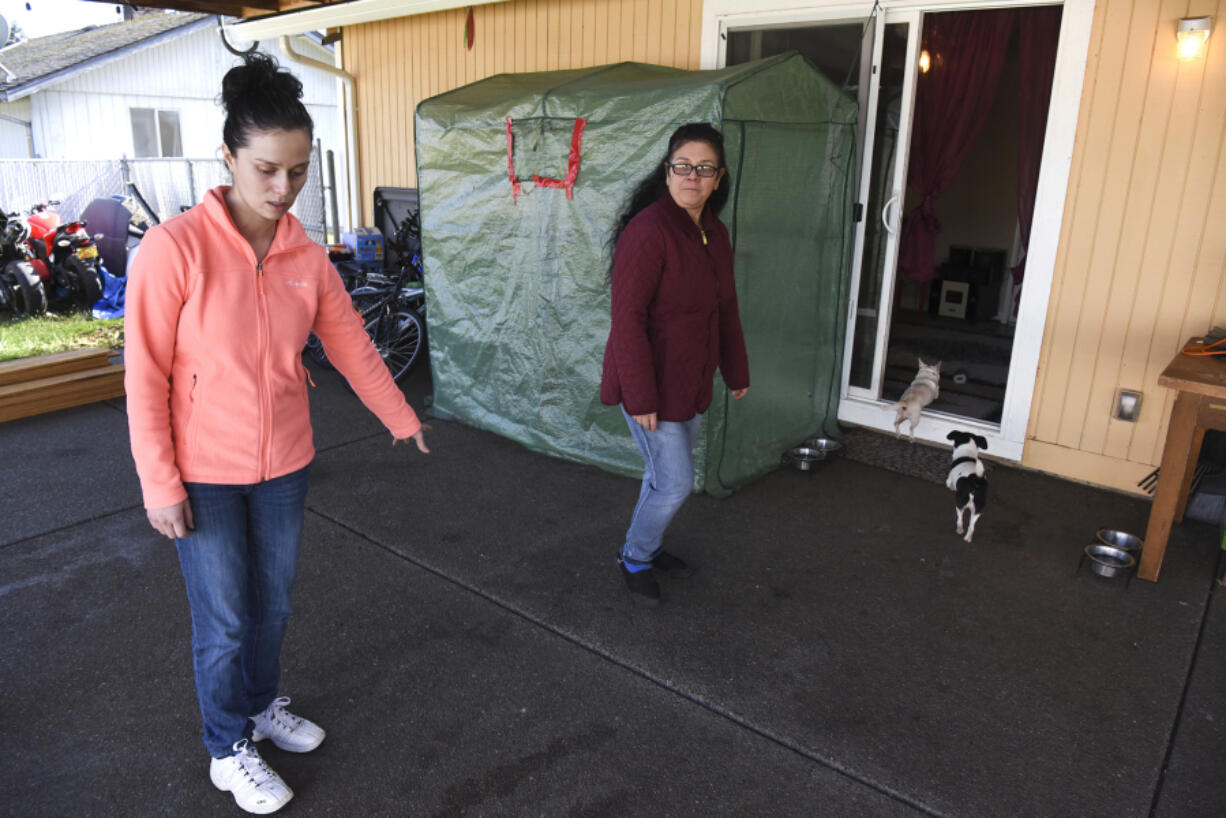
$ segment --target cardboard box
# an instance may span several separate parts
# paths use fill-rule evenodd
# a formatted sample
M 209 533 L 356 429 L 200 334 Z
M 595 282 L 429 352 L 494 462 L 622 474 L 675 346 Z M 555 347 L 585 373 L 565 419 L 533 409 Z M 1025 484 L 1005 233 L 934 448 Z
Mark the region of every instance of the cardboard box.
M 383 262 L 384 256 L 384 244 L 382 231 L 375 227 L 358 227 L 352 232 L 342 232 L 342 243 L 353 249 L 355 260 L 364 262 L 375 261 Z

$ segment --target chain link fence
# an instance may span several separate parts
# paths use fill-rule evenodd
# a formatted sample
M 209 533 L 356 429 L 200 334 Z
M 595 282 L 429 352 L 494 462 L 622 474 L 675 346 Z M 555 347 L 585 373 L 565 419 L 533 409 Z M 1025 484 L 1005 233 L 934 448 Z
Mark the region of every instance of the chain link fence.
M 56 210 L 64 221 L 76 220 L 91 200 L 116 196 L 127 200 L 132 193 L 128 186 L 129 181 L 159 221 L 166 221 L 198 203 L 206 192 L 216 186 L 230 183 L 230 175 L 223 161 L 219 159 L 152 158 L 147 159 L 79 160 L 0 159 L 0 212 L 26 212 L 36 204 L 57 200 Z M 318 142 L 312 151 L 307 180 L 291 210 L 312 239 L 322 243 L 326 237 L 325 195 Z

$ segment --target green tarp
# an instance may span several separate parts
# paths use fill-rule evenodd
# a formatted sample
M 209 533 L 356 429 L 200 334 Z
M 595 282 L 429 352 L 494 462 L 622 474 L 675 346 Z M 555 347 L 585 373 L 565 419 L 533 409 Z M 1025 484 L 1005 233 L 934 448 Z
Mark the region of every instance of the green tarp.
M 416 111 L 416 143 L 434 412 L 511 438 L 535 450 L 631 475 L 641 475 L 642 463 L 619 410 L 599 403 L 602 354 L 609 327 L 608 237 L 630 191 L 662 159 L 671 133 L 684 122 L 711 122 L 724 133 L 732 191 L 721 217 L 732 235 L 738 293 L 750 364 L 751 387 L 745 399 L 733 402 L 719 378 L 696 453 L 696 489 L 720 495 L 779 465 L 782 452 L 814 434 L 834 434 L 847 306 L 857 106 L 801 56 L 792 53 L 722 70 L 694 72 L 633 62 L 567 71 L 495 76 L 424 101 Z M 565 179 L 577 117 L 585 120 L 573 192 L 534 183 L 533 177 Z M 509 167 L 520 182 L 521 194 L 514 197 Z M 514 148 L 508 156 L 508 116 Z

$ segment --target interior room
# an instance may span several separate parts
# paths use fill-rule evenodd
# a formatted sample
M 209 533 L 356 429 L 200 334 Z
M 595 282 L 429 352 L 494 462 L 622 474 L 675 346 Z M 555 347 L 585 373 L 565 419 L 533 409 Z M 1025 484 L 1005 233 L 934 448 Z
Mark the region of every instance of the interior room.
M 1031 108 L 1027 118 L 1022 86 L 1021 25 L 1016 25 L 1009 31 L 1000 77 L 981 129 L 965 150 L 965 158 L 943 190 L 931 199 L 932 215 L 940 228 L 931 239 L 932 255 L 929 277 L 920 276 L 906 258 L 908 221 L 923 219 L 923 191 L 918 189 L 916 168 L 911 169 L 904 210 L 903 247 L 896 279 L 881 398 L 896 400 L 914 377 L 919 361 L 941 364 L 940 396 L 931 409 L 993 423 L 1001 421 L 1024 265 L 1020 266 L 1030 214 L 1019 220 L 1019 182 L 1024 166 L 1019 157 L 1027 127 L 1040 141 L 1047 111 Z M 934 45 L 926 57 L 931 72 L 942 70 L 940 27 L 957 14 L 932 14 L 925 17 L 923 45 Z M 918 162 L 914 138 L 910 162 Z M 917 110 L 924 104 L 922 81 Z M 1037 161 L 1028 176 L 1037 177 Z M 1019 18 L 1034 10 L 1018 10 Z

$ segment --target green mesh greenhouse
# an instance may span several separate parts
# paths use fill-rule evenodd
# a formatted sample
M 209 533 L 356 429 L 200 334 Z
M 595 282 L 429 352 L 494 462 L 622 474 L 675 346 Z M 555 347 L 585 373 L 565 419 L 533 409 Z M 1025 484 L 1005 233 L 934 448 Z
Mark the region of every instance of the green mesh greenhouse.
M 575 70 L 495 76 L 421 102 L 416 113 L 416 143 L 434 412 L 519 441 L 531 449 L 629 475 L 641 475 L 642 463 L 619 410 L 599 402 L 602 355 L 610 324 L 607 244 L 612 226 L 631 189 L 662 159 L 671 133 L 684 122 L 711 122 L 724 133 L 732 190 L 721 217 L 732 235 L 739 302 L 750 363 L 751 387 L 746 398 L 733 402 L 719 379 L 695 456 L 695 489 L 721 495 L 778 466 L 782 452 L 815 433 L 835 434 L 848 294 L 856 104 L 798 54 L 788 54 L 727 69 L 697 72 L 630 62 Z

